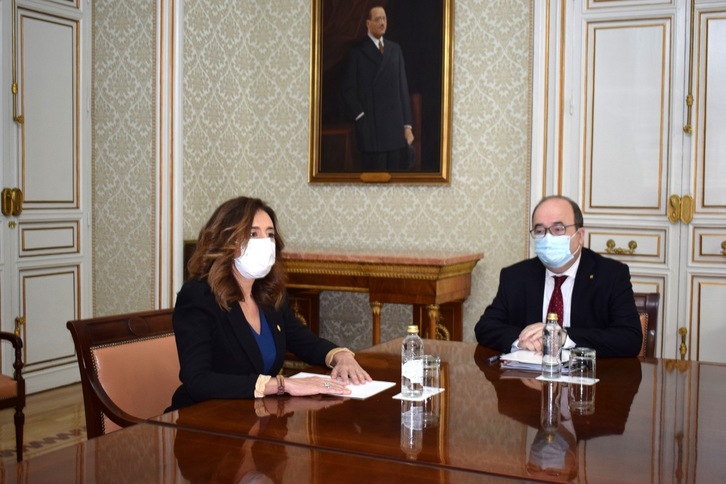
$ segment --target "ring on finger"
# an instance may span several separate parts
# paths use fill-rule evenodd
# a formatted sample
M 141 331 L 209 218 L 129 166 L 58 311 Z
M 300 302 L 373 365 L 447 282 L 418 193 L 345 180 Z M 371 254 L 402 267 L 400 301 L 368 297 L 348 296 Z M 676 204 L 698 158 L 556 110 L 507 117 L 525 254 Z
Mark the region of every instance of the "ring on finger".
M 329 382 L 324 382 L 323 385 L 326 389 L 329 389 L 331 386 Z

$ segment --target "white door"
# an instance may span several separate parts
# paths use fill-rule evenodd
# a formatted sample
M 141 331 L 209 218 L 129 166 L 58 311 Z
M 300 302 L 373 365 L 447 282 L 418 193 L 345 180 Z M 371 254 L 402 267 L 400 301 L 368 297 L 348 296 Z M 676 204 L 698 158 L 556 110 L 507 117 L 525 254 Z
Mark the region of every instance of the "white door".
M 29 393 L 60 386 L 80 380 L 73 345 L 66 321 L 91 315 L 91 289 L 90 98 L 90 5 L 68 1 L 0 1 L 2 16 L 2 50 L 4 87 L 2 129 L 2 199 L 3 203 L 0 296 L 2 303 L 2 331 L 14 331 L 22 337 L 24 345 L 25 376 Z M 10 354 L 3 354 L 3 373 L 10 372 Z
M 726 240 L 726 109 L 726 1 L 682 0 L 655 2 L 625 1 L 603 2 L 579 1 L 546 3 L 551 10 L 538 5 L 536 15 L 551 22 L 538 22 L 537 37 L 543 45 L 535 63 L 535 118 L 533 137 L 533 204 L 544 194 L 559 193 L 573 197 L 581 204 L 588 230 L 586 243 L 591 249 L 628 263 L 636 292 L 660 292 L 661 300 L 656 356 L 680 358 L 681 330 L 687 358 L 724 362 L 722 348 L 726 341 L 726 250 L 719 245 Z M 692 108 L 687 107 L 688 92 L 695 98 Z M 684 129 L 691 109 L 690 129 Z
M 682 219 L 693 219 L 682 227 L 685 250 L 683 258 L 685 268 L 681 283 L 686 302 L 683 319 L 687 334 L 686 343 L 693 360 L 726 362 L 724 347 L 726 343 L 726 0 L 717 2 L 697 1 L 693 6 L 693 17 L 689 27 L 693 34 L 692 58 L 693 64 L 687 84 L 694 100 L 690 117 L 689 151 L 685 153 L 684 166 L 689 167 L 688 173 L 684 174 L 682 193 L 693 196 L 692 208 L 681 202 Z

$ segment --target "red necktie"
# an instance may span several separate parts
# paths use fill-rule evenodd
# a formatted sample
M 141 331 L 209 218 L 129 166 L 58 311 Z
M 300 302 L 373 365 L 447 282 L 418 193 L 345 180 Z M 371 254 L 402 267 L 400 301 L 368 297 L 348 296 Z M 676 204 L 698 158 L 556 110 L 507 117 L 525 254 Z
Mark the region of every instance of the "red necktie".
M 549 304 L 548 313 L 556 313 L 558 317 L 558 324 L 563 327 L 564 321 L 564 314 L 563 299 L 561 289 L 561 287 L 567 277 L 568 276 L 554 276 L 554 287 Z

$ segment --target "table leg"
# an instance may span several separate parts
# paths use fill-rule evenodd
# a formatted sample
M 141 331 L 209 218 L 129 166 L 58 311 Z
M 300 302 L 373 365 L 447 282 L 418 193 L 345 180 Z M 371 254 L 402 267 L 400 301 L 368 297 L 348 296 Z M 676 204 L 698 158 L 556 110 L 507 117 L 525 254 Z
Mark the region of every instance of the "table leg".
M 428 314 L 429 318 L 428 331 L 427 337 L 431 339 L 436 339 L 437 331 L 437 324 L 439 320 L 439 306 L 436 304 L 432 304 L 427 306 Z
M 376 345 L 380 343 L 380 321 L 381 309 L 383 305 L 381 302 L 375 301 L 371 301 L 370 305 L 372 313 L 372 324 L 373 328 L 372 333 L 372 344 Z

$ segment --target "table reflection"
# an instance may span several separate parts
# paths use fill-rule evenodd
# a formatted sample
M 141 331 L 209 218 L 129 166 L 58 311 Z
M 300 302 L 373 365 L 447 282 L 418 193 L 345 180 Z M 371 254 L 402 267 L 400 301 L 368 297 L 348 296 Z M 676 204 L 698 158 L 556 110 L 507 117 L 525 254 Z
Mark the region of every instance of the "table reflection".
M 615 360 L 603 359 L 598 361 L 597 388 L 594 411 L 588 414 L 572 413 L 571 417 L 577 441 L 586 440 L 606 435 L 619 435 L 624 432 L 633 400 L 638 391 L 642 377 L 640 361 L 636 358 L 627 358 Z M 475 351 L 475 360 L 477 365 L 494 387 L 496 394 L 499 413 L 536 429 L 541 429 L 540 414 L 533 409 L 540 409 L 542 394 L 542 382 L 536 379 L 538 373 L 507 370 L 502 370 L 500 365 L 488 365 L 486 359 L 491 353 L 482 346 Z M 560 394 L 568 395 L 560 389 Z
M 400 441 L 401 449 L 409 460 L 415 460 L 423 448 L 424 410 L 424 402 L 401 400 L 401 430 Z
M 257 483 L 262 484 L 281 482 L 284 474 L 287 460 L 286 450 L 270 442 L 249 439 L 245 440 L 237 439 L 238 445 L 230 446 L 223 452 L 200 447 L 198 443 L 197 431 L 179 429 L 174 444 L 174 452 L 182 475 L 191 483 L 228 482 Z M 257 417 L 244 433 L 248 436 L 254 438 L 268 433 L 276 435 L 283 440 L 287 432 L 288 417 L 296 412 L 302 412 L 320 410 L 342 404 L 343 400 L 324 399 L 319 397 L 271 397 L 255 400 L 255 413 Z M 182 427 L 186 424 L 185 414 L 189 412 L 183 407 L 179 412 L 177 423 Z M 277 453 L 279 459 L 271 461 L 268 456 Z
M 179 469 L 185 479 L 191 483 L 225 482 L 267 484 L 281 481 L 284 474 L 287 460 L 286 450 L 272 443 L 261 441 L 237 439 L 237 446 L 220 452 L 215 449 L 211 452 L 206 448 L 199 446 L 197 438 L 198 431 L 178 430 L 174 443 L 174 452 Z M 270 416 L 259 421 L 250 431 L 250 435 L 255 435 L 259 432 L 259 428 L 267 425 Z M 279 453 L 279 460 L 271 461 L 264 457 L 273 451 Z
M 540 420 L 541 426 L 531 443 L 526 468 L 530 475 L 547 479 L 555 477 L 571 480 L 578 476 L 578 462 L 577 443 L 569 405 L 567 386 L 557 382 L 542 382 Z

